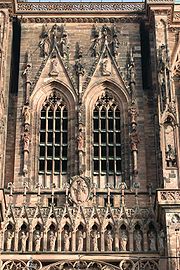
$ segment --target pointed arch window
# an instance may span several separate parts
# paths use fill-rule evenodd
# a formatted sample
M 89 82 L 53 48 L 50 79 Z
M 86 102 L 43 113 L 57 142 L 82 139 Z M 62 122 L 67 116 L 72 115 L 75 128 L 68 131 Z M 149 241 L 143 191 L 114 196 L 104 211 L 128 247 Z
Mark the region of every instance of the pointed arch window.
M 59 94 L 54 91 L 45 101 L 43 105 L 41 110 L 40 121 L 39 146 L 39 175 L 49 175 L 53 176 L 62 175 L 67 175 L 67 146 L 68 140 L 67 142 L 68 134 L 68 112 L 67 107 L 63 99 Z
M 120 110 L 118 104 L 112 96 L 108 93 L 104 93 L 97 101 L 94 108 L 93 113 L 93 174 L 94 182 L 97 182 L 98 186 L 103 187 L 105 184 L 110 183 L 115 187 L 117 184 L 118 178 L 121 174 L 122 170 L 121 157 L 121 123 Z

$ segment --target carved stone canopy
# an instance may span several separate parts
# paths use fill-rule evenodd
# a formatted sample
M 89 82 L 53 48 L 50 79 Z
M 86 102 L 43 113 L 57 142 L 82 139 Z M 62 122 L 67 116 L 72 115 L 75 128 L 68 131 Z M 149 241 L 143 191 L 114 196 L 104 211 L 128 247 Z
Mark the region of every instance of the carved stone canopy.
M 72 181 L 70 187 L 70 196 L 73 202 L 77 204 L 81 204 L 86 202 L 89 198 L 90 192 L 90 185 L 88 180 L 87 179 L 87 178 L 80 176 L 75 176 L 71 178 Z

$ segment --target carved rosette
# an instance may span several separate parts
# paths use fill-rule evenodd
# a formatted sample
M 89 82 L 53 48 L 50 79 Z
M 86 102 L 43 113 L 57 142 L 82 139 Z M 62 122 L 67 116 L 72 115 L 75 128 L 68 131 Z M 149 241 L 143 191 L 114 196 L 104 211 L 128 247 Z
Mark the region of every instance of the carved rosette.
M 90 193 L 90 185 L 86 178 L 81 176 L 76 176 L 71 179 L 72 181 L 72 182 L 70 186 L 70 196 L 72 201 L 77 204 L 82 204 L 88 201 Z

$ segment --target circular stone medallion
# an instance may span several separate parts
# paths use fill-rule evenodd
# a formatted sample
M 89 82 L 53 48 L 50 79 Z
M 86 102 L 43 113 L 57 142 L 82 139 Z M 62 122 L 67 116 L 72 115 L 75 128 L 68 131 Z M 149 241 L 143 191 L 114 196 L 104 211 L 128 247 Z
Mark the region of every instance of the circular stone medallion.
M 72 178 L 72 182 L 70 188 L 70 192 L 72 200 L 77 204 L 79 204 L 83 203 L 87 201 L 89 197 L 89 185 L 86 179 L 80 176 L 76 176 Z

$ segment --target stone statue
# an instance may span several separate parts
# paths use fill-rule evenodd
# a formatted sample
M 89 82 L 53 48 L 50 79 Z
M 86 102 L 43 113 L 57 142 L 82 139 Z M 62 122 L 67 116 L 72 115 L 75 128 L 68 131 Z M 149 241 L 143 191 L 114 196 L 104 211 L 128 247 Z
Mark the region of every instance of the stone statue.
M 135 107 L 131 107 L 129 110 L 129 113 L 131 120 L 132 129 L 135 129 L 137 125 L 137 117 L 138 113 L 137 115 L 137 109 Z
M 9 230 L 7 231 L 6 240 L 6 250 L 9 251 L 11 250 L 12 244 L 12 240 L 14 237 L 14 233 Z
M 118 37 L 117 28 L 116 30 L 116 25 L 114 25 L 113 28 L 113 35 L 112 48 L 112 52 L 114 57 L 116 57 L 118 55 L 119 41 L 117 35 Z
M 130 134 L 131 142 L 131 150 L 134 151 L 138 151 L 139 136 L 138 135 L 137 131 L 134 129 L 133 129 Z
M 150 251 L 156 251 L 156 235 L 154 231 L 150 231 L 148 234 L 149 242 L 149 247 Z
M 164 246 L 165 238 L 165 234 L 163 230 L 161 230 L 158 235 L 158 244 L 160 253 L 161 255 L 164 251 Z
M 30 108 L 28 106 L 24 106 L 23 109 L 22 114 L 24 118 L 24 125 L 30 125 Z
M 91 232 L 92 244 L 93 251 L 99 251 L 98 246 L 98 238 L 100 238 L 100 235 L 97 230 L 94 230 Z
M 29 153 L 29 147 L 30 137 L 29 133 L 26 132 L 25 131 L 23 140 L 24 144 L 24 151 L 28 151 Z
M 107 251 L 112 251 L 113 247 L 113 239 L 112 235 L 111 230 L 107 230 L 105 241 L 106 241 L 106 247 Z
M 125 230 L 121 230 L 120 243 L 121 251 L 126 251 L 127 249 L 127 245 L 128 239 L 127 232 Z
M 107 57 L 104 57 L 102 60 L 102 64 L 101 62 L 102 68 L 102 75 L 107 76 L 109 76 L 111 73 L 111 63 Z
M 20 236 L 21 244 L 21 250 L 23 253 L 26 252 L 26 246 L 28 237 L 28 233 L 27 233 L 24 231 L 22 231 Z
M 83 151 L 84 141 L 83 132 L 82 134 L 82 129 L 79 129 L 79 132 L 77 137 L 78 149 L 79 151 Z
M 58 73 L 57 66 L 57 61 L 56 57 L 53 57 L 51 61 L 50 71 L 49 75 L 53 76 L 57 76 L 59 72 Z
M 83 251 L 83 246 L 85 235 L 86 234 L 82 232 L 84 231 L 79 230 L 78 232 L 77 243 L 77 250 L 79 251 Z
M 66 251 L 66 252 L 70 250 L 70 240 L 71 236 L 69 232 L 66 230 L 64 230 L 64 251 Z
M 35 251 L 38 251 L 36 252 L 40 251 L 41 244 L 41 240 L 42 236 L 40 231 L 39 230 L 35 230 L 34 235 L 34 245 Z
M 64 58 L 66 55 L 66 57 L 68 56 L 69 46 L 68 47 L 67 33 L 68 32 L 64 31 L 61 38 L 60 43 L 60 52 L 62 57 Z
M 175 151 L 170 144 L 168 144 L 168 148 L 166 152 L 166 157 L 167 167 L 171 167 L 176 166 L 176 155 Z
M 133 60 L 131 59 L 130 63 L 128 67 L 129 75 L 130 79 L 130 83 L 135 83 L 135 65 Z
M 50 251 L 55 251 L 55 247 L 57 235 L 56 234 L 53 230 L 50 230 L 49 233 L 49 245 Z
M 142 235 L 140 231 L 141 230 L 135 230 L 134 237 L 135 251 L 140 251 L 138 252 L 142 251 L 142 239 L 143 241 Z

